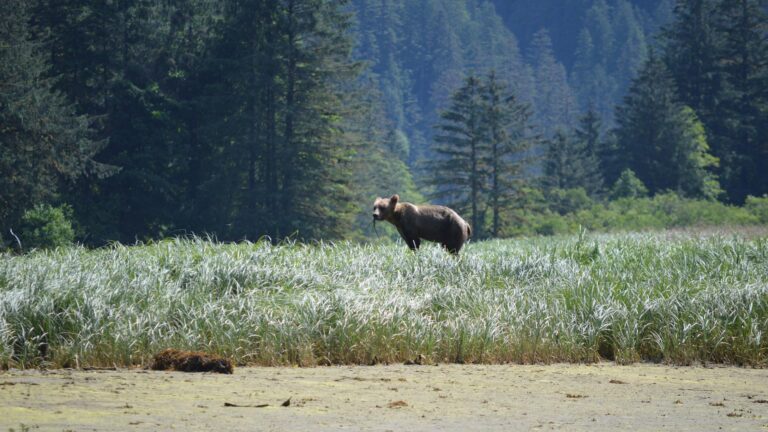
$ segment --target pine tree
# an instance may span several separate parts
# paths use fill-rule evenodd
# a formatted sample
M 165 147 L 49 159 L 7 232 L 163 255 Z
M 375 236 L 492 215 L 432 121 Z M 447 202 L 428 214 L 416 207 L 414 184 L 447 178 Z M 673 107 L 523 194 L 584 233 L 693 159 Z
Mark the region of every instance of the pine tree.
M 463 214 L 468 214 L 473 228 L 473 237 L 478 238 L 501 236 L 506 228 L 506 216 L 518 206 L 531 177 L 529 169 L 531 162 L 530 149 L 540 138 L 534 134 L 530 119 L 532 115 L 528 104 L 521 102 L 504 81 L 499 79 L 492 70 L 483 80 L 472 75 L 465 79 L 465 84 L 453 94 L 451 108 L 441 113 L 442 121 L 437 127 L 439 132 L 435 138 L 434 152 L 439 156 L 428 164 L 431 185 L 434 189 L 433 196 Z
M 531 48 L 531 62 L 533 66 L 536 89 L 534 105 L 536 115 L 544 136 L 550 136 L 559 128 L 568 129 L 573 126 L 577 109 L 575 97 L 568 83 L 564 66 L 555 59 L 552 49 L 552 43 L 548 31 L 540 30 L 534 37 Z
M 669 71 L 660 59 L 652 54 L 632 85 L 623 105 L 617 108 L 618 127 L 616 133 L 623 167 L 632 169 L 653 194 L 667 190 L 676 191 L 688 197 L 703 198 L 713 198 L 719 191 L 711 171 L 718 161 L 708 153 L 709 149 L 702 129 L 692 110 L 678 102 L 674 82 Z
M 697 114 L 708 120 L 716 113 L 716 104 L 722 85 L 717 63 L 720 41 L 716 33 L 715 22 L 717 12 L 714 0 L 678 0 L 674 8 L 675 21 L 663 30 L 662 35 L 664 46 L 664 60 L 676 81 L 677 90 L 681 101 L 692 108 Z
M 506 84 L 497 78 L 495 72 L 491 71 L 488 75 L 482 89 L 485 112 L 485 123 L 489 145 L 485 164 L 488 168 L 489 182 L 488 191 L 492 222 L 490 235 L 498 238 L 504 227 L 503 215 L 519 200 L 528 181 L 529 174 L 526 170 L 531 162 L 527 152 L 539 138 L 532 134 L 530 122 L 531 113 L 528 105 L 521 102 L 515 95 L 510 92 Z
M 483 102 L 483 90 L 481 81 L 472 75 L 464 80 L 464 85 L 453 94 L 451 107 L 441 113 L 442 122 L 438 126 L 439 133 L 436 137 L 434 150 L 438 157 L 427 165 L 431 175 L 429 183 L 435 188 L 433 196 L 462 214 L 468 214 L 475 238 L 485 237 L 484 226 L 485 202 L 484 198 L 488 181 L 488 168 L 485 164 L 488 158 L 488 136 L 486 120 L 486 109 Z
M 101 160 L 120 168 L 119 173 L 107 179 L 83 178 L 65 193 L 73 205 L 78 219 L 89 235 L 88 243 L 102 243 L 110 240 L 131 241 L 164 236 L 181 225 L 180 211 L 190 213 L 184 181 L 189 153 L 186 123 L 178 109 L 183 105 L 168 78 L 192 72 L 174 63 L 181 56 L 171 54 L 179 40 L 173 27 L 200 8 L 202 0 L 183 0 L 172 5 L 144 0 L 106 2 L 97 0 L 40 0 L 35 7 L 35 27 L 52 62 L 51 74 L 57 76 L 57 87 L 75 102 L 78 110 L 95 118 L 97 136 L 109 142 L 98 156 Z M 188 51 L 186 59 L 195 55 Z
M 77 115 L 73 105 L 59 92 L 54 89 L 55 80 L 48 76 L 48 66 L 39 44 L 32 40 L 28 24 L 30 15 L 27 2 L 23 0 L 6 0 L 0 17 L 0 228 L 8 228 L 20 218 L 22 212 L 34 205 L 53 200 L 57 197 L 65 181 L 71 181 L 87 173 L 104 172 L 101 165 L 91 159 L 101 148 L 102 142 L 94 140 L 90 117 Z
M 623 198 L 640 198 L 648 196 L 648 190 L 642 182 L 631 169 L 625 169 L 614 184 L 610 191 L 610 200 L 617 200 Z
M 568 189 L 577 187 L 581 180 L 583 174 L 573 142 L 563 130 L 559 129 L 555 133 L 553 137 L 547 141 L 546 153 L 544 157 L 543 165 L 544 173 L 544 185 L 550 189 Z
M 584 173 L 581 185 L 590 196 L 596 196 L 602 192 L 604 181 L 602 162 L 602 157 L 605 153 L 605 148 L 601 140 L 601 121 L 599 115 L 591 105 L 586 113 L 582 116 L 577 127 L 574 132 L 574 140 L 581 153 L 581 163 Z
M 719 102 L 717 116 L 725 120 L 718 123 L 722 125 L 722 140 L 725 148 L 721 148 L 725 185 L 731 199 L 739 203 L 743 202 L 747 195 L 759 196 L 768 192 L 768 178 L 765 174 L 768 169 L 768 51 L 768 18 L 764 2 L 757 0 L 730 0 L 718 2 L 716 28 L 722 39 L 718 59 L 725 83 Z
M 230 0 L 226 5 L 221 42 L 215 49 L 222 79 L 210 90 L 217 95 L 215 105 L 226 108 L 220 114 L 217 166 L 210 188 L 230 190 L 231 197 L 223 197 L 216 216 L 218 226 L 230 237 L 256 237 L 267 234 L 274 240 L 296 235 L 301 238 L 339 238 L 349 232 L 354 218 L 350 186 L 354 148 L 341 128 L 349 113 L 349 83 L 354 83 L 359 71 L 358 64 L 351 60 L 350 19 L 344 2 L 325 0 L 287 0 L 283 2 L 267 2 L 252 0 Z
M 580 188 L 590 195 L 595 196 L 601 192 L 603 183 L 599 156 L 602 151 L 602 144 L 600 140 L 600 121 L 595 111 L 591 109 L 580 120 L 578 127 L 570 134 L 560 128 L 548 142 L 543 162 L 544 174 L 544 185 L 551 189 L 571 189 Z

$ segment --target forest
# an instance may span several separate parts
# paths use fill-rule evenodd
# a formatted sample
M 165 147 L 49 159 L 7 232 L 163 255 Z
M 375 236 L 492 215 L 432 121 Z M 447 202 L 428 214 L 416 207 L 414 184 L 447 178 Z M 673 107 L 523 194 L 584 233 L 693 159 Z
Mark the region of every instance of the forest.
M 728 224 L 768 224 L 768 2 L 759 0 L 176 0 L 4 0 L 0 6 L 0 249 L 43 247 L 75 242 L 93 246 L 196 235 L 224 240 L 372 240 L 371 208 L 374 198 L 399 193 L 406 201 L 450 205 L 471 222 L 475 239 L 594 230 L 603 231 Z

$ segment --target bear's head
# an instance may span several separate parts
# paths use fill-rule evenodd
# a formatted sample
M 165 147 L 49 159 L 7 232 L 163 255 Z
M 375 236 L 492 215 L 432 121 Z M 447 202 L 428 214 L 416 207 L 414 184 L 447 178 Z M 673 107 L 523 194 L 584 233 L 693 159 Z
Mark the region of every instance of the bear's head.
M 389 198 L 377 198 L 374 203 L 373 216 L 374 220 L 382 221 L 387 220 L 391 220 L 394 214 L 396 206 L 399 200 L 399 196 L 396 194 Z

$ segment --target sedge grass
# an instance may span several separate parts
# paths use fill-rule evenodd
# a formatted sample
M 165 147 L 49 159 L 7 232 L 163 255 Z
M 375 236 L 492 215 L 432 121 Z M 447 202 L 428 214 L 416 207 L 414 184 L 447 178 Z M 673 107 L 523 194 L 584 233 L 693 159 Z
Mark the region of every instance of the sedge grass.
M 337 243 L 271 245 L 267 243 L 222 244 L 202 239 L 179 239 L 132 247 L 118 245 L 96 250 L 74 247 L 17 256 L 0 256 L 0 364 L 6 367 L 130 366 L 147 364 L 153 354 L 167 348 L 202 350 L 230 357 L 240 364 L 276 365 L 363 364 L 398 362 L 423 356 L 431 361 L 470 363 L 593 362 L 605 357 L 621 363 L 653 361 L 681 364 L 708 362 L 765 366 L 768 359 L 768 237 L 760 235 L 672 233 L 640 233 L 472 242 L 457 259 L 430 245 L 413 254 L 402 245 Z

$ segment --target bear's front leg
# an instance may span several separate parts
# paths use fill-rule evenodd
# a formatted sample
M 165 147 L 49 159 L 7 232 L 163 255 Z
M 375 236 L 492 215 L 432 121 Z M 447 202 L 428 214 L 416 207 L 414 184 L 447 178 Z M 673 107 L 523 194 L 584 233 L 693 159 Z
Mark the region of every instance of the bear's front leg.
M 417 250 L 420 246 L 421 240 L 416 236 L 397 225 L 397 230 L 406 244 L 411 250 Z
M 421 241 L 418 237 L 407 238 L 405 240 L 411 250 L 415 250 L 419 249 Z

